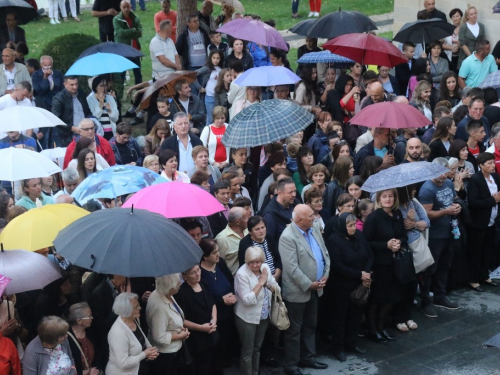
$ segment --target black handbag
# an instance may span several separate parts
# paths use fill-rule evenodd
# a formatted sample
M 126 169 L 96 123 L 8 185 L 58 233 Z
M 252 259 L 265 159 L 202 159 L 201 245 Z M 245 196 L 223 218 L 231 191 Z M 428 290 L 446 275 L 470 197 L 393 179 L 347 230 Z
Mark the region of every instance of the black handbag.
M 181 347 L 177 353 L 177 369 L 181 371 L 185 370 L 191 366 L 193 362 L 193 360 L 188 347 L 185 342 L 183 342 Z
M 365 286 L 362 282 L 358 287 L 351 292 L 350 296 L 352 303 L 353 303 L 358 306 L 362 306 L 366 304 L 368 300 L 370 293 L 370 286 Z
M 405 248 L 400 250 L 393 254 L 393 260 L 395 276 L 397 281 L 404 284 L 411 281 L 415 279 L 415 271 L 412 252 Z

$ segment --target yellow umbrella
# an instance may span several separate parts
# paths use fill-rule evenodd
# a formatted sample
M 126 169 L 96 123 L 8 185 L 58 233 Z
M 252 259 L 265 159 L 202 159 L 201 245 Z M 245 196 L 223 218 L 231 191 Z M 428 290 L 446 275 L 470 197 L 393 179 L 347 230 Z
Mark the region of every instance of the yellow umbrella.
M 6 250 L 21 249 L 30 251 L 34 251 L 53 246 L 53 241 L 60 231 L 75 221 L 89 214 L 89 212 L 74 205 L 68 204 L 55 204 L 51 205 L 46 205 L 40 208 L 34 208 L 12 220 L 4 229 L 0 235 L 0 242 Z

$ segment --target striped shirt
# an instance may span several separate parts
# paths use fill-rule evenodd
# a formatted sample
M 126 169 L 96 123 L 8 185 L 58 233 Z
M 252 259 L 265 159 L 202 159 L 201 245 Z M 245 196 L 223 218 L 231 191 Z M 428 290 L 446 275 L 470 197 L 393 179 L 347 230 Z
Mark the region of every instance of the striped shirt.
M 275 274 L 275 270 L 274 261 L 272 254 L 270 253 L 266 239 L 263 239 L 265 240 L 261 243 L 252 240 L 254 246 L 260 247 L 263 251 L 265 255 L 265 262 L 269 267 L 271 271 L 272 276 L 273 275 Z

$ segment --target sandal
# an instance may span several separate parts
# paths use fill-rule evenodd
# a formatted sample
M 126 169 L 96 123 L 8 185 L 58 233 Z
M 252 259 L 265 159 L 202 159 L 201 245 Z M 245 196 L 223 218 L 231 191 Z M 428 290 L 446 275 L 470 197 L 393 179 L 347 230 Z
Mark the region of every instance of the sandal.
M 408 320 L 406 323 L 406 325 L 409 329 L 414 330 L 418 328 L 418 325 L 412 320 Z
M 397 329 L 402 332 L 407 332 L 409 331 L 409 327 L 404 323 L 400 323 L 396 324 Z
M 81 21 L 78 17 L 74 17 L 74 20 L 77 22 L 81 22 Z

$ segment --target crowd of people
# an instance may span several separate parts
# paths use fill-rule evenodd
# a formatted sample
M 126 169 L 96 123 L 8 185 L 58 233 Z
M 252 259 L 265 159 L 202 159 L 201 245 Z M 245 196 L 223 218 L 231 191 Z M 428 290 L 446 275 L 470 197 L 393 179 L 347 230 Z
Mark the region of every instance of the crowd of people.
M 299 65 L 297 72 L 301 79 L 297 84 L 271 87 L 240 86 L 233 80 L 250 68 L 268 65 L 289 67 L 287 52 L 221 34 L 215 29 L 235 18 L 261 18 L 237 12 L 231 4 L 223 2 L 221 17 L 213 19 L 213 3 L 204 0 L 198 13 L 188 16 L 186 30 L 176 30 L 176 12 L 170 9 L 170 0 L 162 0 L 162 11 L 154 15 L 157 34 L 150 43 L 154 79 L 143 83 L 140 66 L 134 70 L 135 85 L 130 88 L 131 108 L 123 110 L 115 75 L 108 74 L 91 78 L 89 96 L 78 86 L 78 78 L 57 72 L 50 55 L 24 65 L 14 49 L 3 48 L 0 75 L 0 109 L 21 105 L 43 107 L 58 116 L 65 125 L 0 135 L 0 148 L 17 147 L 39 151 L 56 146 L 66 147 L 62 175 L 20 181 L 18 192 L 5 180 L 0 195 L 0 231 L 11 221 L 40 204 L 79 203 L 71 195 L 86 178 L 114 165 L 143 166 L 171 182 L 196 184 L 212 194 L 224 210 L 207 217 L 173 219 L 197 242 L 203 254 L 199 263 L 181 273 L 155 278 L 137 278 L 91 273 L 64 260 L 53 247 L 37 250 L 60 266 L 63 277 L 40 290 L 2 296 L 0 307 L 0 355 L 12 375 L 23 374 L 43 375 L 154 374 L 220 374 L 237 359 L 241 374 L 258 374 L 260 365 L 283 366 L 286 374 L 301 375 L 303 368 L 325 369 L 329 366 L 317 359 L 316 342 L 323 344 L 340 361 L 346 361 L 346 353 L 365 353 L 358 336 L 383 344 L 397 340 L 392 330 L 403 332 L 418 329 L 416 304 L 426 317 L 436 319 L 443 309 L 458 309 L 461 302 L 447 297 L 452 289 L 465 286 L 478 293 L 499 284 L 488 275 L 500 265 L 498 212 L 500 195 L 500 104 L 496 87 L 477 87 L 500 63 L 500 48 L 495 47 L 492 55 L 475 7 L 451 10 L 448 17 L 457 28 L 451 37 L 425 46 L 406 42 L 401 47 L 409 62 L 394 67 L 353 65 L 345 71 L 326 64 Z M 292 101 L 313 114 L 316 120 L 304 130 L 274 143 L 250 148 L 227 148 L 221 140 L 234 115 L 269 98 Z M 141 23 L 127 0 L 114 4 L 96 0 L 92 14 L 99 19 L 100 40 L 115 40 L 140 49 Z M 366 107 L 389 101 L 416 108 L 429 120 L 428 126 L 417 128 L 405 123 L 400 130 L 350 125 L 350 119 Z M 424 161 L 436 163 L 448 171 L 437 178 L 368 195 L 362 187 L 371 176 L 397 165 Z M 404 251 L 431 253 L 433 261 L 408 282 L 401 282 L 395 273 L 395 255 Z M 161 89 L 150 97 L 148 109 L 139 109 L 143 93 L 153 82 L 177 70 L 196 71 L 197 80 L 177 79 L 173 97 Z M 282 332 L 270 324 L 271 300 L 280 292 L 288 311 L 290 327 Z M 91 200 L 82 206 L 89 211 L 118 208 L 132 195 Z M 449 21 L 432 0 L 425 0 L 419 19 L 439 18 Z M 371 287 L 367 305 L 356 304 L 350 294 L 361 286 Z M 314 38 L 308 38 L 299 55 L 321 50 Z M 145 122 L 146 135 L 132 138 L 132 126 Z M 317 16 L 321 1 L 311 1 L 311 16 Z

